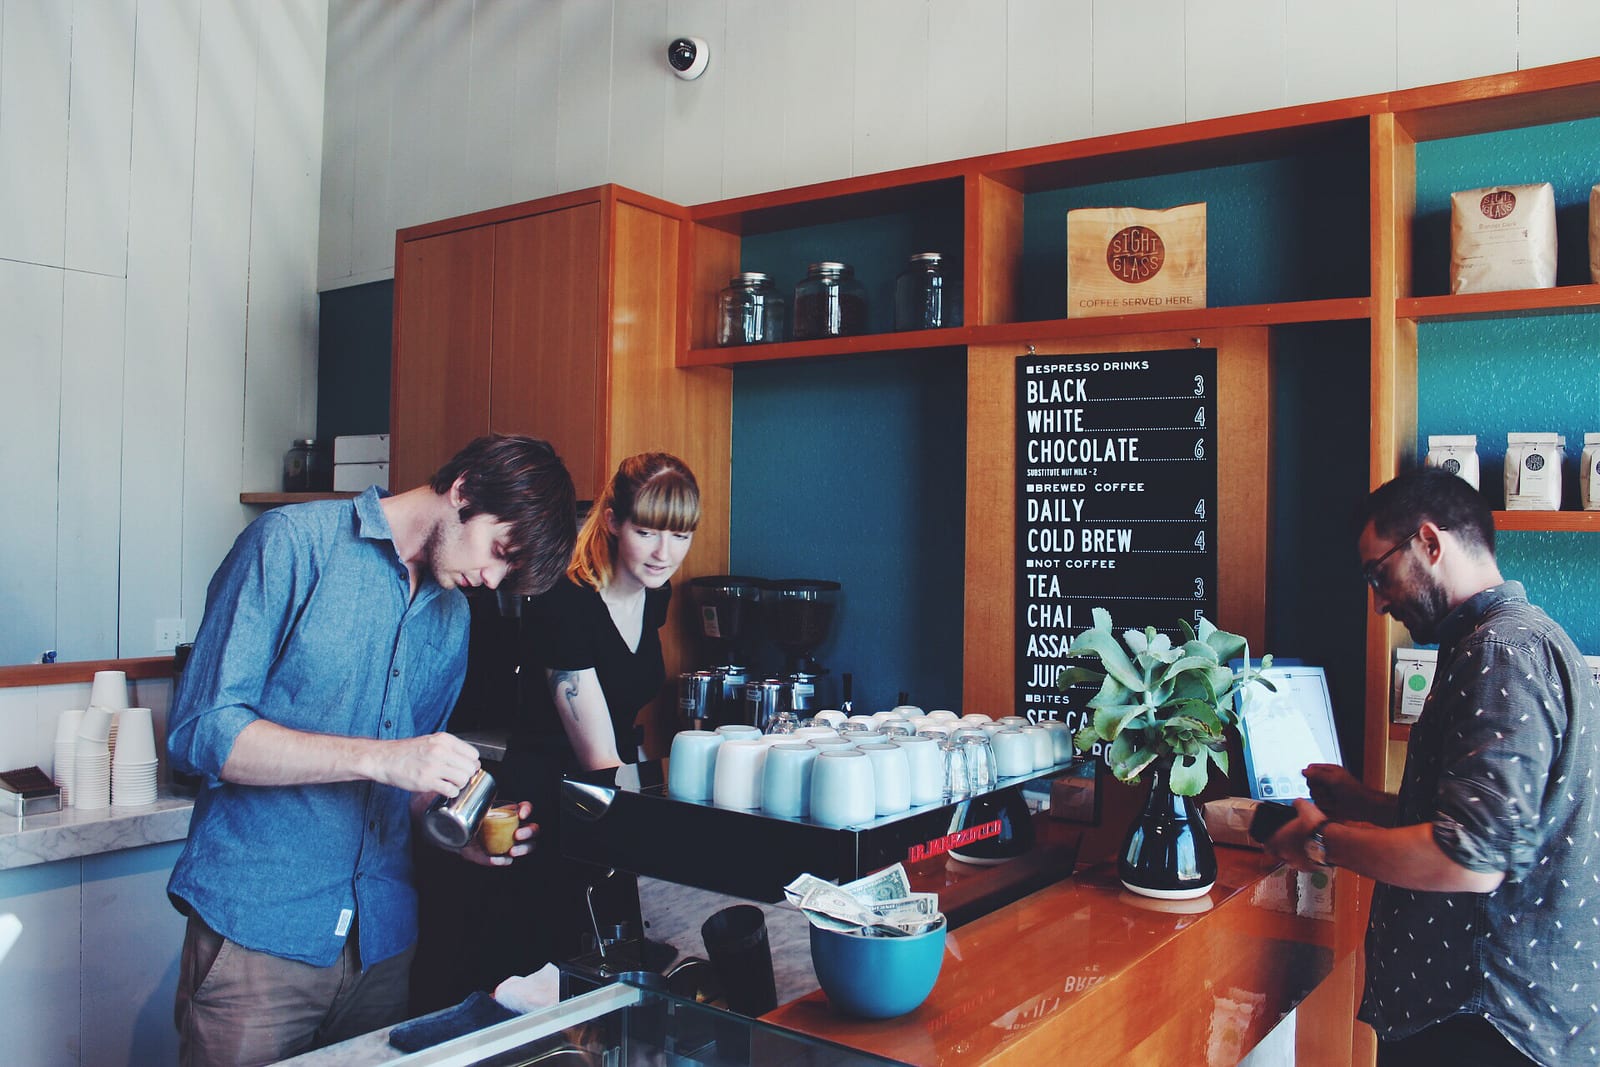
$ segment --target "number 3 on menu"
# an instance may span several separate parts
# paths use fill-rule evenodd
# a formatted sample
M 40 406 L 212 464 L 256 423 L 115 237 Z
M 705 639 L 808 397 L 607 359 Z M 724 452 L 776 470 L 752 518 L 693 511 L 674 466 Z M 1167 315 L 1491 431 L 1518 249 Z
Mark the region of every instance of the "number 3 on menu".
M 1205 384 L 1203 375 L 1195 375 L 1193 379 L 1195 386 L 1193 393 L 1197 397 L 1205 395 Z
M 1205 595 L 1204 579 L 1198 577 L 1194 579 L 1195 588 L 1193 596 L 1197 599 L 1203 599 Z

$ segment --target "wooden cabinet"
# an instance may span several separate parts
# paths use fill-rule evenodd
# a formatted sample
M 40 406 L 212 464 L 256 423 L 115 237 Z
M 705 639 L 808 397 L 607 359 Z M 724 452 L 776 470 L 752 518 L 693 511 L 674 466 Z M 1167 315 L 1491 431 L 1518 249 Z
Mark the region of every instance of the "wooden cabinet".
M 565 459 L 581 499 L 593 499 L 622 457 L 657 449 L 679 455 L 694 470 L 702 490 L 703 514 L 694 547 L 674 583 L 682 590 L 690 577 L 727 570 L 730 468 L 731 374 L 724 368 L 678 369 L 675 360 L 681 207 L 609 185 L 407 228 L 397 233 L 391 417 L 392 485 L 399 490 L 420 484 L 468 440 L 486 432 L 524 433 L 549 440 Z M 663 632 L 668 677 L 690 665 L 681 625 Z M 673 608 L 687 613 L 690 597 L 677 596 Z

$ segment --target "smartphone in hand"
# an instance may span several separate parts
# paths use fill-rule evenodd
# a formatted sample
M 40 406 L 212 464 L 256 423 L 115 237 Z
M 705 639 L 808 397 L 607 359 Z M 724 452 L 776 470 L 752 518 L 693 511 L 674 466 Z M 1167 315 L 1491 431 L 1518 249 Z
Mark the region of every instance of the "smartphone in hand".
M 1280 829 L 1296 817 L 1295 809 L 1288 805 L 1263 800 L 1257 806 L 1253 814 L 1248 831 L 1250 837 L 1257 842 L 1265 843 Z

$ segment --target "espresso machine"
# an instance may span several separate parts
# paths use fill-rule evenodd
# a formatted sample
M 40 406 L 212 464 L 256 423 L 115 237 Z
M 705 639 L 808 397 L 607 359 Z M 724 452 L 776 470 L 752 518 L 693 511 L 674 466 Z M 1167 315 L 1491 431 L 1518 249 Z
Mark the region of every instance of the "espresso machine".
M 760 605 L 767 582 L 758 578 L 734 575 L 713 575 L 692 578 L 688 584 L 697 622 L 698 661 L 706 666 L 679 676 L 680 728 L 704 728 L 745 721 L 745 687 L 750 674 L 751 650 L 758 630 Z
M 841 586 L 837 581 L 810 579 L 785 579 L 767 583 L 762 600 L 762 616 L 768 636 L 784 653 L 785 663 L 782 677 L 788 708 L 803 719 L 821 709 L 838 707 L 826 678 L 828 671 L 815 659 L 815 652 L 829 637 Z

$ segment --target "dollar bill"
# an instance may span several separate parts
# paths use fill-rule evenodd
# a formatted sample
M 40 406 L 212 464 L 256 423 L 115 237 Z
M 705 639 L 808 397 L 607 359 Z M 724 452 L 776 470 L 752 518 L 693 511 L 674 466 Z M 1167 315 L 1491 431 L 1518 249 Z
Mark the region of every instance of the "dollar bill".
M 881 901 L 907 897 L 911 892 L 909 879 L 902 864 L 897 863 L 890 867 L 841 886 L 846 891 L 865 902 Z
M 939 913 L 937 893 L 915 893 L 905 897 L 871 904 L 869 908 L 878 919 L 892 921 L 929 918 Z
M 828 882 L 809 874 L 803 873 L 783 888 L 789 902 L 798 908 L 806 894 L 818 886 L 827 886 L 832 887 L 832 883 Z

